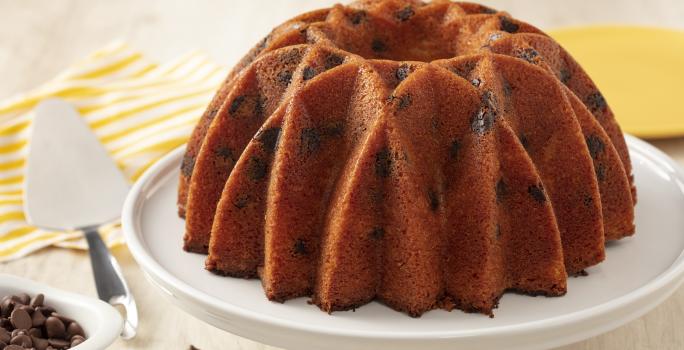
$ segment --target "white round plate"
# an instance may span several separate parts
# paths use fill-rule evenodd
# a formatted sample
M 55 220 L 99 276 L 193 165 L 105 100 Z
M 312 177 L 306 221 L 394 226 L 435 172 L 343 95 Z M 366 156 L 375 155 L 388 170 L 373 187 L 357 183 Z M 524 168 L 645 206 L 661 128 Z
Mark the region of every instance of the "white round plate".
M 151 281 L 172 302 L 196 317 L 226 331 L 264 343 L 292 349 L 543 349 L 564 345 L 594 336 L 615 328 L 646 313 L 671 295 L 681 283 L 684 270 L 684 175 L 675 162 L 653 147 L 633 137 L 628 137 L 638 193 L 636 216 L 637 235 L 608 245 L 606 261 L 588 270 L 590 276 L 569 279 L 567 296 L 554 298 L 533 297 L 510 294 L 504 295 L 493 319 L 477 314 L 468 314 L 455 310 L 451 312 L 436 310 L 426 313 L 420 318 L 411 318 L 377 303 L 371 303 L 352 312 L 337 312 L 329 315 L 308 304 L 304 297 L 281 304 L 266 300 L 259 281 L 216 276 L 204 270 L 204 256 L 185 252 L 181 249 L 184 223 L 176 214 L 176 197 L 178 170 L 184 150 L 178 149 L 157 163 L 136 183 L 126 202 L 123 213 L 123 226 L 131 252 Z

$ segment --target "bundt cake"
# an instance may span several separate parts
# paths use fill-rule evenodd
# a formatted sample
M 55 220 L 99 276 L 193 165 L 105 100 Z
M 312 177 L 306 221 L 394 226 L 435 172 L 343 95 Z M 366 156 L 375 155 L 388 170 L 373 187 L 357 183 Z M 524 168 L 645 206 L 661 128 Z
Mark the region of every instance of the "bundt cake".
M 182 162 L 178 200 L 179 214 L 186 219 L 184 250 L 209 254 L 205 268 L 220 275 L 261 279 L 268 299 L 278 301 L 307 296 L 324 311 L 350 310 L 375 299 L 415 317 L 437 307 L 490 314 L 504 291 L 536 295 L 559 296 L 566 292 L 566 278 L 604 260 L 604 242 L 633 234 L 635 192 L 626 142 L 605 99 L 580 66 L 551 38 L 538 29 L 498 11 L 476 4 L 445 1 L 364 0 L 307 13 L 281 24 L 243 58 L 227 77 L 194 130 Z

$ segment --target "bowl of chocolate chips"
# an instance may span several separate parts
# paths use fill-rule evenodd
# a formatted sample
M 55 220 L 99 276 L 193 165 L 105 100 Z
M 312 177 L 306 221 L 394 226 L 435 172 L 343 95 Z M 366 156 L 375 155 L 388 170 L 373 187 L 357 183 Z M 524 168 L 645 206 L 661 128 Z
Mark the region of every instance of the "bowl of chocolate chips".
M 122 328 L 123 321 L 118 311 L 108 304 L 93 298 L 60 290 L 26 279 L 10 275 L 0 274 L 0 350 L 22 350 L 26 349 L 43 350 L 63 350 L 68 349 L 87 350 L 104 349 L 118 338 Z

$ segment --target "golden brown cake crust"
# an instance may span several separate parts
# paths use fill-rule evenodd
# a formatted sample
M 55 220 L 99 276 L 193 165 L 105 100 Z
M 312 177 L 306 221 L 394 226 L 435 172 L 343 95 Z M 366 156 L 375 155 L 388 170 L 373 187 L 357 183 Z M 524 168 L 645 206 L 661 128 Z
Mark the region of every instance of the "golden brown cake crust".
M 604 260 L 604 242 L 633 234 L 634 194 L 629 156 L 621 131 L 603 97 L 584 71 L 561 47 L 537 28 L 482 5 L 444 1 L 365 0 L 304 14 L 279 26 L 241 61 L 222 85 L 192 134 L 182 166 L 178 198 L 179 214 L 186 217 L 185 250 L 209 254 L 205 268 L 221 275 L 261 279 L 268 299 L 280 301 L 308 295 L 324 311 L 350 310 L 375 299 L 415 317 L 434 308 L 491 314 L 505 291 L 557 297 L 566 293 L 566 278 Z

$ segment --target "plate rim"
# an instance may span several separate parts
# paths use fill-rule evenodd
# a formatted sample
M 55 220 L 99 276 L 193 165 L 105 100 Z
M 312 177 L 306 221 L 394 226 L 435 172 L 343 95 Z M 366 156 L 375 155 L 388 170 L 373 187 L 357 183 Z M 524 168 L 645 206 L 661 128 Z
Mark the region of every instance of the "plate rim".
M 299 322 L 294 322 L 241 307 L 195 289 L 172 274 L 162 266 L 149 254 L 136 229 L 136 210 L 150 188 L 170 175 L 163 171 L 181 161 L 185 146 L 183 145 L 172 151 L 149 168 L 134 184 L 124 205 L 122 216 L 122 226 L 126 242 L 134 258 L 158 288 L 166 289 L 167 286 L 157 285 L 163 282 L 193 302 L 213 310 L 220 310 L 222 314 L 246 319 L 253 322 L 322 335 L 361 338 L 380 340 L 384 339 L 407 340 L 450 339 L 507 335 L 548 330 L 604 316 L 634 304 L 655 294 L 669 284 L 675 284 L 667 294 L 673 293 L 682 282 L 684 274 L 684 249 L 675 259 L 671 265 L 646 284 L 613 300 L 584 309 L 565 314 L 543 319 L 515 324 L 478 329 L 439 331 L 424 331 L 396 333 L 391 331 L 337 329 L 333 327 Z M 662 167 L 677 180 L 684 196 L 684 171 L 676 162 L 660 150 L 644 141 L 630 135 L 624 135 L 631 152 L 638 152 Z M 638 316 L 620 322 L 618 326 L 639 317 Z M 654 308 L 656 303 L 644 312 Z M 168 293 L 177 298 L 176 294 Z

